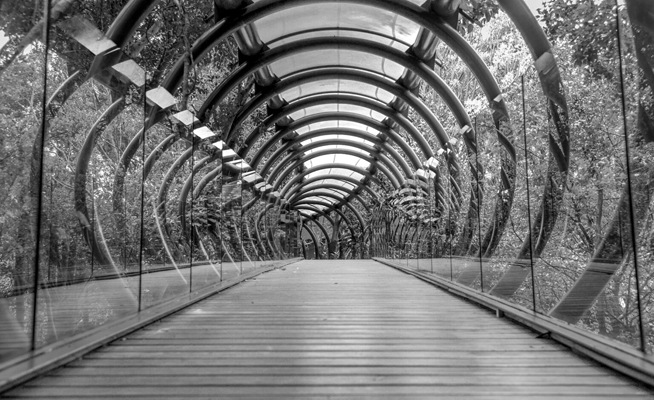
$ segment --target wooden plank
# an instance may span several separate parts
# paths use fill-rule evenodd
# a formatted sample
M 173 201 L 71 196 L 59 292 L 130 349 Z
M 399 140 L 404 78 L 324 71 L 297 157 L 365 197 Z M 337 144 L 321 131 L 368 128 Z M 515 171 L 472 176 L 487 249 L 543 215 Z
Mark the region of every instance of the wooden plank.
M 567 398 L 652 398 L 652 392 L 569 352 L 563 347 L 507 320 L 495 318 L 492 313 L 409 276 L 371 261 L 350 262 L 322 260 L 296 263 L 284 270 L 273 271 L 209 298 L 130 335 L 6 394 L 10 398 L 98 398 L 116 396 L 132 398 L 353 398 Z
M 651 399 L 651 394 L 624 387 L 571 386 L 545 385 L 532 386 L 512 385 L 493 387 L 421 385 L 385 385 L 381 384 L 371 385 L 313 385 L 257 386 L 248 384 L 241 386 L 220 386 L 207 383 L 203 385 L 186 385 L 180 382 L 175 386 L 157 386 L 144 383 L 137 386 L 111 385 L 76 387 L 31 387 L 9 395 L 26 398 L 30 395 L 55 398 L 68 398 L 74 396 L 92 398 L 99 396 L 110 396 L 128 398 L 148 397 L 153 398 L 195 398 L 195 396 L 213 396 L 217 398 L 239 395 L 258 396 L 262 399 L 272 396 L 330 396 L 335 395 L 359 396 L 363 395 L 375 397 L 381 394 L 394 396 L 405 399 L 415 395 L 438 397 L 443 396 L 503 396 L 511 395 L 520 398 L 536 395 L 544 396 L 548 395 L 550 399 L 566 399 L 573 395 L 583 395 L 590 399 L 606 398 L 612 400 L 639 396 L 644 399 Z
M 495 310 L 499 314 L 540 332 L 547 332 L 550 337 L 557 342 L 563 344 L 577 353 L 582 354 L 647 386 L 654 388 L 654 357 L 640 350 L 616 340 L 609 339 L 564 322 L 553 317 L 535 313 L 521 306 L 500 298 L 483 293 L 423 272 L 407 269 L 388 260 L 380 259 L 378 261 L 416 277 L 422 280 L 482 306 Z
M 99 321 L 105 325 L 74 335 L 66 330 L 80 330 L 79 320 L 58 307 L 50 313 L 50 317 L 59 316 L 49 321 L 49 325 L 58 324 L 61 329 L 61 340 L 51 345 L 45 346 L 27 354 L 20 355 L 0 365 L 0 393 L 43 373 L 73 360 L 99 347 L 188 306 L 245 280 L 254 279 L 257 275 L 275 267 L 271 266 L 257 270 L 253 270 L 231 280 L 226 280 L 213 286 L 207 286 L 192 292 L 187 292 L 168 301 L 127 317 L 113 321 Z M 80 293 L 91 292 L 95 295 L 114 297 L 116 280 L 109 279 L 100 281 L 93 281 L 88 284 L 49 288 L 49 297 L 56 297 L 57 291 L 61 291 L 62 297 L 81 297 L 75 301 L 79 306 L 72 310 L 73 315 L 85 310 L 93 309 L 96 305 L 92 303 L 86 303 Z M 287 265 L 299 259 L 292 259 L 277 262 L 277 265 Z M 161 271 L 157 276 L 172 273 L 169 271 Z M 40 329 L 37 335 L 43 335 L 44 331 Z M 88 285 L 94 285 L 91 291 Z M 39 323 L 41 328 L 45 324 Z
M 388 395 L 384 393 L 366 394 L 355 397 L 351 394 L 339 395 L 333 394 L 313 395 L 286 393 L 280 395 L 272 393 L 268 393 L 265 398 L 268 399 L 280 399 L 325 400 L 350 400 L 354 398 L 381 399 L 397 400 L 399 398 L 405 398 L 394 394 Z M 475 400 L 489 400 L 524 399 L 524 394 L 516 393 L 515 395 L 511 394 L 494 395 L 492 394 L 467 394 L 464 399 Z M 427 394 L 412 394 L 409 398 L 414 399 L 434 400 L 432 399 L 447 400 L 459 400 L 464 397 L 460 395 L 439 394 L 437 397 L 432 393 Z M 240 400 L 261 400 L 261 395 L 252 395 L 234 394 L 232 395 L 221 395 L 220 399 L 223 400 L 235 399 Z M 82 400 L 91 398 L 95 400 L 114 400 L 118 397 L 112 395 L 104 396 L 95 395 L 92 397 L 81 395 L 83 396 L 66 396 L 66 400 Z M 590 395 L 581 394 L 579 395 L 566 395 L 565 400 L 589 400 L 594 398 Z M 550 400 L 553 396 L 536 394 L 530 394 L 528 400 Z M 197 395 L 193 395 L 193 400 L 216 400 L 216 397 L 212 395 L 205 396 Z M 642 399 L 641 395 L 623 395 L 620 399 Z M 42 397 L 30 397 L 30 399 L 37 400 L 52 400 L 52 396 L 46 395 Z M 166 396 L 165 399 L 172 399 L 176 398 L 185 400 L 189 397 L 177 396 Z M 17 399 L 21 397 L 9 397 L 6 399 Z

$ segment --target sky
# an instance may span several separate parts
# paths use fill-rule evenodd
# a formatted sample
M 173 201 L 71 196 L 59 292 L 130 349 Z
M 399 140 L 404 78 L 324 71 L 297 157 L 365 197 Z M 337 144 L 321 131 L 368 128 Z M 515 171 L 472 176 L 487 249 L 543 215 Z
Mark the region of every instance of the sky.
M 532 12 L 535 16 L 537 13 L 536 9 L 542 6 L 543 0 L 524 0 L 532 11 Z
M 8 40 L 8 38 L 4 36 L 4 31 L 0 30 L 0 50 L 5 45 Z

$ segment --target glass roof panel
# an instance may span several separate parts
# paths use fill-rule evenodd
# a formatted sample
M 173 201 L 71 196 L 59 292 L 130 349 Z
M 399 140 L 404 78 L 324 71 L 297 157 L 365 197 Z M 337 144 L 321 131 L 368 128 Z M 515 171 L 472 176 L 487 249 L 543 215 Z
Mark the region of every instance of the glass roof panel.
M 306 175 L 307 179 L 324 175 L 330 174 L 348 176 L 358 180 L 360 180 L 364 177 L 360 173 L 353 171 L 349 169 L 341 168 L 326 168 Z
M 329 155 L 325 155 L 314 158 L 305 162 L 305 167 L 310 168 L 316 166 L 325 164 L 340 163 L 348 164 L 362 168 L 367 168 L 371 165 L 369 162 L 360 158 L 351 155 L 343 154 L 331 154 Z
M 338 203 L 344 200 L 345 198 L 339 196 L 339 199 L 334 199 L 333 197 L 325 196 L 318 196 L 321 198 L 333 204 Z
M 278 12 L 263 18 L 254 24 L 263 42 L 267 43 L 279 38 L 299 32 L 328 28 L 353 28 L 389 36 L 401 42 L 410 44 L 414 43 L 420 29 L 418 25 L 392 12 L 375 8 L 367 5 L 337 2 L 327 3 L 309 4 L 291 8 Z
M 348 135 L 330 134 L 322 135 L 318 137 L 306 140 L 300 143 L 304 146 L 316 142 L 339 139 L 345 142 L 349 141 L 354 142 L 362 143 L 372 147 L 374 144 L 371 142 L 364 139 Z
M 320 185 L 325 184 L 332 184 L 340 186 L 351 189 L 354 189 L 356 186 L 352 183 L 348 181 L 345 181 L 331 178 L 329 179 L 324 179 L 310 184 L 304 187 L 305 189 L 309 188 L 316 188 Z
M 327 191 L 336 195 L 340 197 L 345 197 L 349 195 L 346 191 L 333 189 L 334 188 L 325 188 L 321 190 Z
M 312 132 L 317 130 L 329 128 L 348 128 L 368 132 L 376 137 L 379 133 L 379 131 L 366 125 L 357 122 L 345 121 L 333 120 L 331 121 L 325 121 L 311 124 L 300 128 L 295 131 L 300 135 Z
M 308 192 L 310 193 L 315 190 L 316 191 L 324 191 L 332 193 L 340 197 L 345 197 L 349 195 L 346 191 L 341 190 L 337 190 L 329 188 L 323 188 L 312 184 L 312 185 L 308 186 L 308 188 L 314 188 Z M 352 185 L 346 185 L 342 187 L 344 187 L 347 189 L 351 189 Z M 341 186 L 343 185 L 338 185 Z
M 321 151 L 328 150 L 347 149 L 345 150 L 351 151 L 364 155 L 368 155 L 371 153 L 362 149 L 350 146 L 346 144 L 347 145 L 330 145 L 322 146 L 318 148 L 309 150 L 307 150 L 303 153 L 309 155 L 313 153 Z
M 297 31 L 292 34 L 278 38 L 267 44 L 271 49 L 285 44 L 303 40 L 321 37 L 343 37 L 369 40 L 389 46 L 404 52 L 413 44 L 402 42 L 395 39 L 391 36 L 377 32 L 373 33 L 361 30 L 360 28 L 313 28 L 303 31 Z
M 332 204 L 338 203 L 339 201 L 330 197 L 318 196 L 312 196 L 304 199 L 302 200 L 305 201 L 323 201 Z
M 330 112 L 345 112 L 359 114 L 376 120 L 380 122 L 386 118 L 385 116 L 368 108 L 360 106 L 348 104 L 341 104 L 336 101 L 331 104 L 324 104 L 308 107 L 291 114 L 289 116 L 295 120 L 301 119 L 306 116 Z
M 301 212 L 301 213 L 310 217 L 316 214 L 316 212 L 312 210 L 308 210 L 304 209 L 299 211 Z
M 339 49 L 322 49 L 320 50 L 308 51 L 300 53 L 287 57 L 275 62 L 270 66 L 274 74 L 279 77 L 286 76 L 299 71 L 324 66 L 342 66 L 373 71 L 379 74 L 383 74 L 393 80 L 399 79 L 405 71 L 405 68 L 394 62 L 376 55 L 351 50 Z
M 328 92 L 351 92 L 358 93 L 362 95 L 377 99 L 385 104 L 389 103 L 395 98 L 392 94 L 378 87 L 369 84 L 346 79 L 340 79 L 330 78 L 303 84 L 293 87 L 281 93 L 281 94 L 289 103 L 301 97 L 316 94 Z

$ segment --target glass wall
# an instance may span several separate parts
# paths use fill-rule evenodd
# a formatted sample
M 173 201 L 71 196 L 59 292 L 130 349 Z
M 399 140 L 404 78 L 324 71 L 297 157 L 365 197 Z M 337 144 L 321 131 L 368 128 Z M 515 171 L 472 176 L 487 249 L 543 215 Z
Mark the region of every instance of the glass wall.
M 160 86 L 183 53 L 183 45 L 162 49 L 161 22 L 183 25 L 183 19 L 165 7 L 157 7 L 131 32 L 118 31 L 105 23 L 116 19 L 121 8 L 54 8 L 47 0 L 0 6 L 0 159 L 0 303 L 0 369 L 22 354 L 102 326 L 150 307 L 265 266 L 273 266 L 299 254 L 296 242 L 282 252 L 273 250 L 272 240 L 283 225 L 295 236 L 298 229 L 279 221 L 279 207 L 267 208 L 275 203 L 243 176 L 248 166 L 217 139 L 215 128 L 205 124 L 196 112 L 204 102 L 208 88 Z M 212 49 L 207 59 L 187 69 L 188 75 L 211 75 L 214 84 L 224 78 L 233 56 L 229 48 Z
M 489 50 L 499 62 L 488 61 L 502 92 L 502 97 L 487 99 L 488 109 L 482 105 L 487 93 L 480 89 L 470 98 L 471 72 L 453 68 L 453 72 L 441 71 L 452 87 L 465 99 L 472 118 L 476 147 L 470 160 L 479 165 L 477 174 L 470 174 L 479 196 L 479 224 L 467 249 L 449 246 L 465 224 L 465 215 L 450 202 L 441 200 L 437 193 L 432 194 L 433 209 L 425 207 L 424 212 L 435 218 L 429 242 L 420 241 L 417 251 L 412 251 L 414 222 L 411 213 L 397 206 L 395 197 L 389 196 L 392 210 L 376 207 L 373 219 L 373 254 L 405 267 L 432 273 L 447 280 L 502 298 L 533 312 L 549 316 L 651 353 L 654 340 L 653 270 L 650 247 L 654 233 L 651 182 L 651 148 L 644 123 L 652 109 L 646 102 L 651 89 L 637 63 L 651 63 L 651 47 L 642 47 L 647 35 L 642 28 L 631 26 L 626 7 L 600 1 L 592 11 L 576 4 L 552 5 L 540 14 L 545 27 L 560 29 L 552 40 L 558 70 L 546 55 L 534 64 L 521 36 L 506 16 L 500 16 L 467 37 L 484 58 Z M 571 23 L 551 17 L 560 10 L 555 7 L 567 7 L 569 12 L 586 13 L 592 22 L 579 32 L 568 28 Z M 457 56 L 445 47 L 441 53 L 449 66 Z M 428 253 L 433 254 L 432 270 L 424 267 L 420 260 Z M 441 181 L 447 197 L 453 193 L 452 183 Z M 510 212 L 504 220 L 502 205 L 510 204 Z M 587 43 L 587 37 L 601 37 L 600 43 Z M 508 46 L 486 47 L 500 40 Z M 441 177 L 448 176 L 441 166 Z M 503 126 L 505 116 L 510 125 Z

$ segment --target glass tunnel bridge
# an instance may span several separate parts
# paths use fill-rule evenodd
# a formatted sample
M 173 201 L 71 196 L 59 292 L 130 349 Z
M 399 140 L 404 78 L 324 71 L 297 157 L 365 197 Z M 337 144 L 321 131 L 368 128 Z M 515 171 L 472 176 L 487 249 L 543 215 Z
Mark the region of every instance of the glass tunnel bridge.
M 0 81 L 10 89 L 0 105 L 11 109 L 30 87 L 33 117 L 24 123 L 23 160 L 0 171 L 16 195 L 7 198 L 2 223 L 0 389 L 9 397 L 216 397 L 420 396 L 650 398 L 653 384 L 654 260 L 649 259 L 651 175 L 648 122 L 654 107 L 648 75 L 654 64 L 648 6 L 632 0 L 618 6 L 617 24 L 632 31 L 628 57 L 644 82 L 631 94 L 622 86 L 624 128 L 610 164 L 616 177 L 599 216 L 592 251 L 562 255 L 569 225 L 583 225 L 572 182 L 583 166 L 576 158 L 566 79 L 558 67 L 559 58 L 530 9 L 521 1 L 498 0 L 499 10 L 452 0 L 285 0 L 191 2 L 146 0 L 117 1 L 104 11 L 86 1 L 45 2 L 42 11 L 6 2 L 0 28 L 6 38 L 0 49 Z M 474 48 L 463 26 L 486 12 L 501 15 L 521 43 L 512 84 L 505 84 L 507 72 Z M 631 128 L 626 116 L 631 99 L 640 107 Z M 537 107 L 527 110 L 527 97 L 539 98 Z M 23 16 L 39 14 L 39 26 Z

